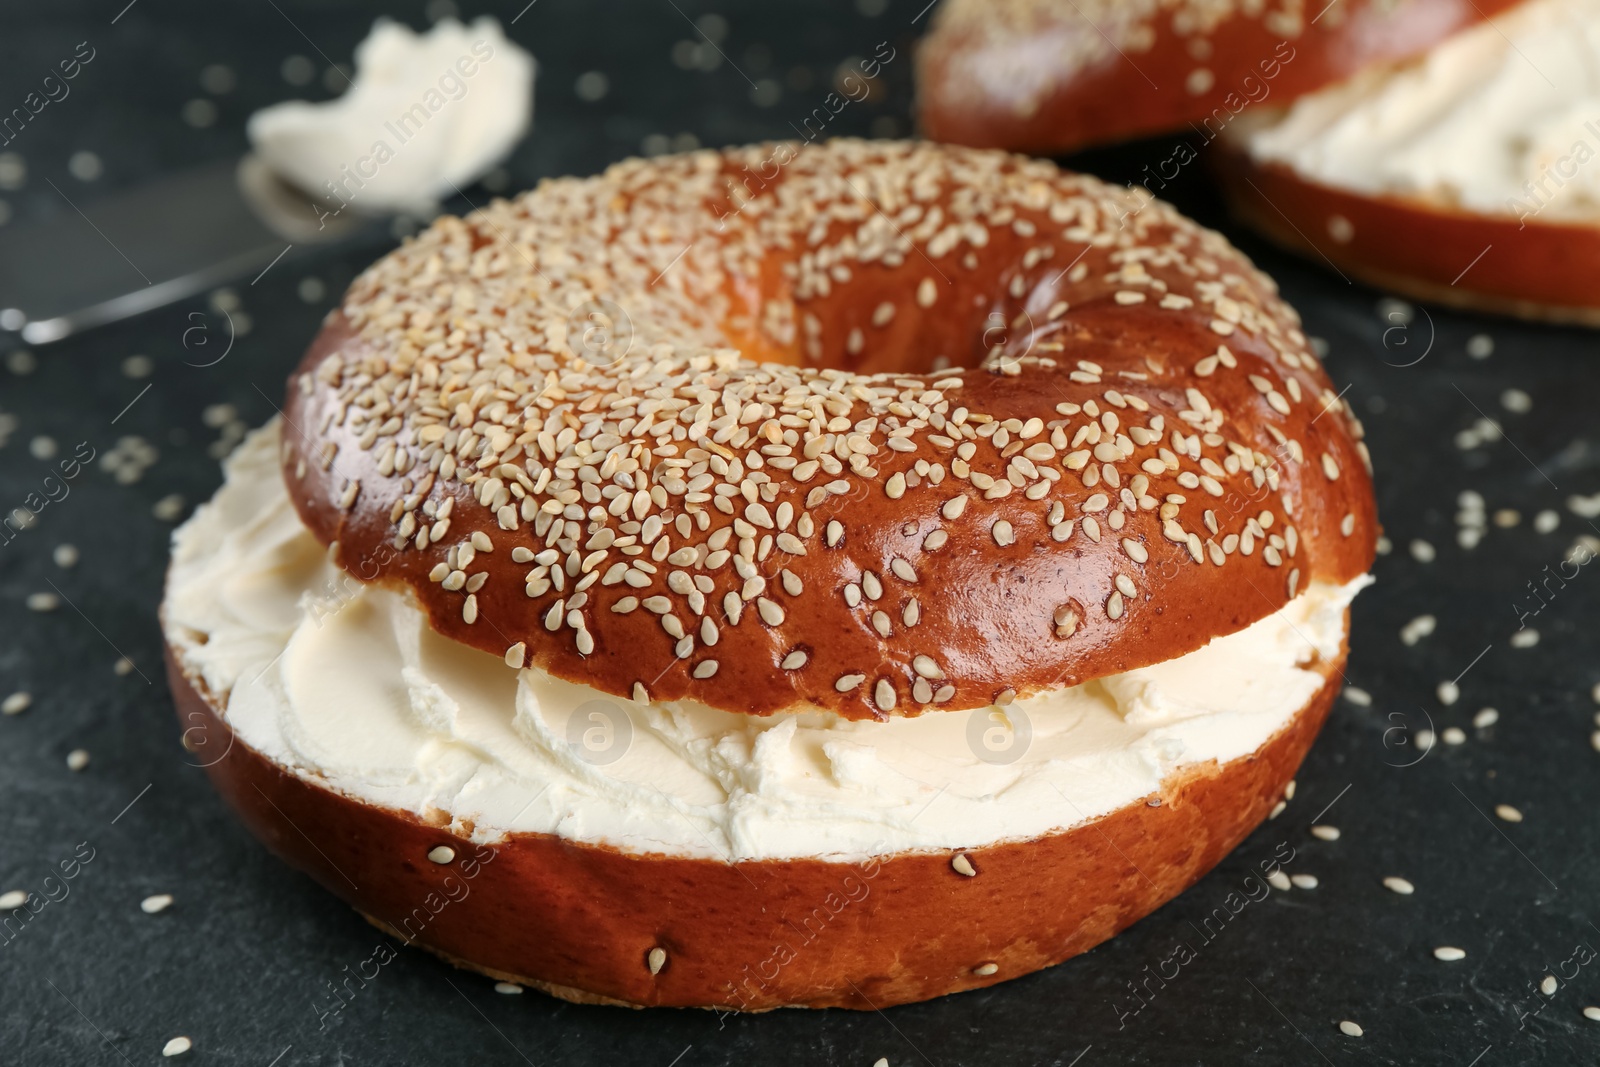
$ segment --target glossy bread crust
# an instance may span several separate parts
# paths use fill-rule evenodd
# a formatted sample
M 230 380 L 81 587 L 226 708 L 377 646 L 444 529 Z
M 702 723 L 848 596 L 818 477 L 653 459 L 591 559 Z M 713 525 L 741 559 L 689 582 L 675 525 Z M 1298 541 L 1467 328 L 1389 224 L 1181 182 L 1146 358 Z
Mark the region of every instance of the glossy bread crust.
M 839 142 L 629 161 L 596 178 L 555 182 L 466 219 L 445 219 L 358 278 L 289 383 L 284 476 L 301 519 L 356 578 L 409 586 L 442 635 L 620 697 L 695 700 L 728 710 L 764 715 L 804 704 L 863 719 L 978 707 L 1175 658 L 1274 612 L 1313 580 L 1344 584 L 1368 570 L 1378 531 L 1362 433 L 1270 281 L 1222 239 L 1156 201 L 1022 157 L 924 144 Z M 627 355 L 583 347 L 570 311 L 604 304 L 633 337 Z
M 952 866 L 957 853 L 907 853 L 856 863 L 799 860 L 738 863 L 631 853 L 541 834 L 515 834 L 493 846 L 476 845 L 407 813 L 360 802 L 277 765 L 230 733 L 222 702 L 182 670 L 169 647 L 168 676 L 188 746 L 200 756 L 215 787 L 266 846 L 395 936 L 463 967 L 580 1002 L 761 1011 L 784 1006 L 880 1008 L 991 985 L 1068 959 L 1111 937 L 1193 884 L 1260 824 L 1284 793 L 1338 692 L 1344 655 L 1320 666 L 1326 685 L 1282 730 L 1249 757 L 1193 767 L 1165 783 L 1161 793 L 1062 833 L 965 852 L 971 877 Z M 454 850 L 447 864 L 428 858 L 439 845 Z M 1294 854 L 1285 842 L 1272 854 L 1279 864 Z
M 1286 164 L 1257 162 L 1235 143 L 1217 157 L 1224 193 L 1235 216 L 1274 242 L 1376 287 L 1418 299 L 1479 312 L 1497 312 L 1531 320 L 1600 327 L 1600 224 L 1469 213 L 1442 203 L 1412 198 L 1361 195 L 1305 179 Z
M 1245 107 L 1266 102 L 1278 105 L 1344 79 L 1367 66 L 1420 53 L 1448 35 L 1513 6 L 1516 0 L 1338 0 L 1334 3 L 1205 3 L 1189 0 L 945 0 L 917 54 L 918 110 L 923 133 L 939 141 L 1052 154 L 1168 131 L 1194 129 L 1210 141 Z

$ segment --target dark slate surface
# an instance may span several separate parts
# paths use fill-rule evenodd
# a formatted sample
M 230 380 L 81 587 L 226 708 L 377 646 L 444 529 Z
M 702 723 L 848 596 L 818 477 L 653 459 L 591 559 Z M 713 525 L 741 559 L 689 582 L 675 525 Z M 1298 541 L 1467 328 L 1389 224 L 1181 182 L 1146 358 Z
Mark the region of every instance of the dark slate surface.
M 322 1030 L 328 983 L 373 954 L 380 936 L 347 908 L 272 858 L 231 819 L 183 750 L 161 675 L 155 613 L 170 526 L 152 511 L 174 492 L 191 506 L 219 483 L 206 407 L 225 403 L 256 425 L 334 295 L 379 248 L 322 253 L 234 287 L 252 327 L 215 366 L 226 323 L 204 298 L 39 351 L 34 373 L 0 372 L 0 408 L 18 422 L 0 453 L 0 508 L 21 505 L 58 463 L 32 455 L 33 441 L 47 435 L 67 454 L 84 441 L 100 456 L 0 556 L 0 693 L 31 691 L 33 707 L 0 721 L 0 889 L 41 892 L 54 864 L 93 851 L 67 889 L 0 946 L 0 1063 L 155 1064 L 167 1038 L 190 1035 L 195 1064 L 842 1064 L 1286 1064 L 1577 1064 L 1600 1058 L 1600 1028 L 1580 1012 L 1600 1000 L 1598 905 L 1600 757 L 1594 750 L 1597 604 L 1591 567 L 1560 563 L 1579 535 L 1600 536 L 1568 501 L 1600 490 L 1595 335 L 1419 309 L 1408 325 L 1371 291 L 1240 237 L 1330 346 L 1328 365 L 1368 424 L 1392 552 L 1377 563 L 1378 586 L 1358 600 L 1350 681 L 1373 695 L 1370 707 L 1342 700 L 1299 777 L 1297 797 L 1196 888 L 1110 943 L 1051 971 L 982 991 L 880 1013 L 794 1012 L 725 1020 L 700 1012 L 630 1012 L 494 994 L 489 982 L 404 950 Z M 909 51 L 921 0 L 848 6 L 776 0 L 723 7 L 718 58 L 690 22 L 714 10 L 691 0 L 608 4 L 537 0 L 510 29 L 542 62 L 536 130 L 509 165 L 512 188 L 557 173 L 585 173 L 641 148 L 786 136 L 822 100 L 837 64 L 886 40 L 899 50 L 878 97 L 844 109 L 829 131 L 889 135 L 908 132 Z M 85 3 L 8 3 L 0 14 L 0 110 L 8 110 L 82 40 L 97 50 L 68 99 L 50 106 L 11 147 L 28 166 L 21 188 L 0 189 L 13 226 L 182 167 L 239 154 L 249 111 L 292 94 L 279 69 L 291 53 L 313 58 L 345 61 L 376 13 L 427 24 L 420 3 L 387 10 L 349 2 L 146 0 Z M 1262 862 L 1286 846 L 1319 887 L 1274 894 L 1202 934 L 1200 924 Z M 138 482 L 120 485 L 102 463 L 125 435 L 146 439 L 160 456 Z M 1172 152 L 1159 140 L 1076 161 L 1113 177 L 1131 176 Z M 1457 546 L 1457 495 L 1468 489 L 1483 495 L 1491 521 L 1476 549 Z M 1203 218 L 1223 226 L 1197 163 L 1167 192 Z M 1419 757 L 1417 731 L 1462 727 L 1466 741 Z M 238 76 L 232 92 L 203 92 L 200 69 L 219 62 Z M 180 116 L 191 99 L 214 99 L 217 123 L 197 130 Z M 594 69 L 611 80 L 599 103 L 579 100 L 574 81 Z M 72 153 L 96 152 L 105 172 L 91 183 L 69 175 Z M 1408 647 L 1398 633 L 1419 614 L 1437 615 L 1437 631 Z M 51 614 L 28 611 L 25 597 L 56 588 L 69 601 Z M 140 900 L 165 891 L 177 900 L 164 914 L 143 915 Z M 121 368 L 129 355 L 148 356 L 154 373 L 130 379 Z M 1409 877 L 1418 891 L 1404 898 L 1381 887 L 1384 875 Z M 1460 702 L 1441 705 L 1435 686 L 1460 675 Z M 1307 834 L 1317 818 L 1344 831 L 1334 843 Z M 61 542 L 82 552 L 71 570 L 51 562 Z M 1504 427 L 1503 439 L 1473 441 L 1484 417 Z M 1547 998 L 1534 987 L 1556 971 L 1572 976 Z M 1489 358 L 1467 356 L 1475 334 L 1494 339 Z M 297 292 L 310 276 L 330 294 L 307 302 Z M 1510 640 L 1523 622 L 1542 636 L 1531 648 Z M 1438 962 L 1433 947 L 1462 946 L 1464 962 Z M 81 746 L 93 762 L 74 773 L 64 759 Z M 1495 706 L 1499 724 L 1474 729 L 1475 713 Z M 1495 818 L 1498 803 L 1521 809 L 1520 825 Z M 1549 508 L 1560 523 L 1538 533 L 1533 516 Z M 1415 539 L 1436 546 L 1433 562 L 1414 559 Z M 1359 1040 L 1339 1033 L 1345 1018 L 1365 1028 Z M 522 0 L 492 12 L 509 24 Z

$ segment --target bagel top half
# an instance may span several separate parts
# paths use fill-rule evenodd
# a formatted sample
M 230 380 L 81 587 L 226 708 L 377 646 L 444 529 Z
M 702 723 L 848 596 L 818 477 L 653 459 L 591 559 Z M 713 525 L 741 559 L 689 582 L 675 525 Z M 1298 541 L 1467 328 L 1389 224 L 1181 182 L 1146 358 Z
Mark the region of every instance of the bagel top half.
M 936 139 L 970 145 L 1042 152 L 1061 152 L 1169 131 L 1196 132 L 1211 141 L 1245 108 L 1267 102 L 1275 106 L 1343 80 L 1368 67 L 1420 53 L 1451 34 L 1514 6 L 1515 0 L 1043 0 L 945 0 L 917 54 L 918 110 L 924 133 Z
M 596 178 L 557 180 L 463 218 L 444 218 L 360 275 L 294 374 L 285 411 L 284 473 L 301 520 L 356 578 L 408 588 L 442 635 L 621 697 L 700 702 L 756 715 L 810 705 L 856 719 L 978 707 L 1175 658 L 1271 614 L 1314 580 L 1345 584 L 1368 570 L 1378 530 L 1362 433 L 1270 281 L 1222 239 L 1148 197 L 1012 155 L 915 143 L 837 141 L 821 145 L 776 144 L 620 163 Z

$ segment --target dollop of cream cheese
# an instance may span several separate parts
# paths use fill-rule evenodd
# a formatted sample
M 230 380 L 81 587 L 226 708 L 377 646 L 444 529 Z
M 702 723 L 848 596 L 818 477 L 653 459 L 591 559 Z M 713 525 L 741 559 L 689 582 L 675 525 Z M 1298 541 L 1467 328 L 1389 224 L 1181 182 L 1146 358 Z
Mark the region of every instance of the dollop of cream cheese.
M 426 212 L 458 188 L 472 183 L 507 156 L 531 123 L 535 61 L 525 50 L 506 39 L 495 19 L 484 17 L 465 27 L 455 19 L 442 19 L 423 35 L 388 20 L 380 20 L 355 50 L 355 77 L 342 96 L 321 105 L 292 100 L 253 113 L 246 129 L 254 149 L 275 173 L 342 212 L 347 207 L 364 214 L 410 211 Z
M 1257 161 L 1284 163 L 1307 179 L 1355 193 L 1434 199 L 1482 214 L 1567 218 L 1600 214 L 1600 0 L 1532 0 L 1493 20 L 1462 31 L 1405 66 L 1368 70 L 1347 82 L 1298 99 L 1279 120 L 1248 132 L 1248 150 Z
M 1345 638 L 1346 608 L 1367 577 L 1342 587 L 1316 583 L 1277 613 L 1176 660 L 994 707 L 881 722 L 850 721 L 814 708 L 756 718 L 686 701 L 639 704 L 530 668 L 520 669 L 434 633 L 408 592 L 359 582 L 334 565 L 299 521 L 281 481 L 276 421 L 251 435 L 227 462 L 225 485 L 176 532 L 163 615 L 167 635 L 182 664 L 225 702 L 224 718 L 244 742 L 297 774 L 364 801 L 450 822 L 458 831 L 488 842 L 514 831 L 543 832 L 626 850 L 738 861 L 815 856 L 850 859 L 922 849 L 970 848 L 1064 830 L 1146 797 L 1181 768 L 1248 755 L 1278 732 L 1318 691 Z

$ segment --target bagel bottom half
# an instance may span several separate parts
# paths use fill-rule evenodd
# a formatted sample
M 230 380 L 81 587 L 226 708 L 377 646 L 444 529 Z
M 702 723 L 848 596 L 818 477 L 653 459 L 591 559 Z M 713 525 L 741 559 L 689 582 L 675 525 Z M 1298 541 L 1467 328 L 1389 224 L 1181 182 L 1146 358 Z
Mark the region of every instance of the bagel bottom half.
M 1283 795 L 1339 690 L 1340 661 L 1319 664 L 1327 682 L 1276 736 L 1245 758 L 1190 769 L 1155 794 L 1090 823 L 1032 840 L 965 850 L 973 875 L 957 872 L 950 853 L 905 853 L 852 863 L 810 859 L 738 863 L 632 853 L 538 833 L 516 833 L 489 846 L 476 845 L 412 814 L 357 801 L 284 769 L 231 734 L 217 701 L 169 655 L 168 672 L 181 721 L 201 752 L 228 752 L 205 769 L 216 788 L 268 847 L 394 936 L 465 968 L 583 1003 L 718 1008 L 884 1008 L 1005 981 L 1086 952 L 1188 889 L 1259 824 Z M 428 861 L 440 844 L 455 851 L 450 865 Z
M 283 768 L 232 735 L 218 701 L 168 653 L 168 673 L 180 718 L 199 753 L 228 753 L 206 767 L 215 788 L 266 846 L 392 935 L 468 969 L 578 1002 L 765 1010 L 783 1006 L 879 1008 L 991 985 L 1061 962 L 1100 944 L 1194 884 L 1266 818 L 1300 765 L 1339 690 L 1342 659 L 1318 665 L 1327 682 L 1278 734 L 1248 757 L 1191 768 L 1151 796 L 1089 823 L 1043 837 L 964 851 L 974 875 L 959 874 L 949 853 L 906 853 L 853 863 L 816 859 L 726 863 L 717 860 L 630 853 L 544 834 L 514 834 L 489 846 L 475 844 L 410 813 L 360 802 Z M 427 858 L 441 844 L 454 850 L 455 858 L 443 866 Z

